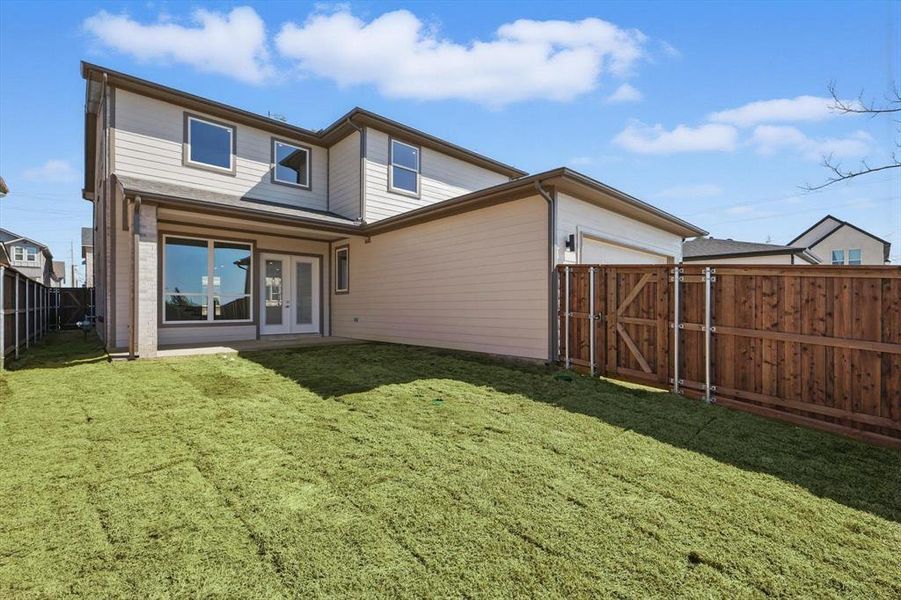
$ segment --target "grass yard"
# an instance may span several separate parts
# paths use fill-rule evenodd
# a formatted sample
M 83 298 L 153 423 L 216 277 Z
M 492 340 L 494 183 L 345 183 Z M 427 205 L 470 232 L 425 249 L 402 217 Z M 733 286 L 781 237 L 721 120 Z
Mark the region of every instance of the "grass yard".
M 360 345 L 110 364 L 94 343 L 75 334 L 47 339 L 0 379 L 0 597 L 97 597 L 526 596 L 901 597 L 901 453 L 688 400 L 578 376 L 558 376 L 550 369 L 506 364 L 464 354 L 386 345 Z

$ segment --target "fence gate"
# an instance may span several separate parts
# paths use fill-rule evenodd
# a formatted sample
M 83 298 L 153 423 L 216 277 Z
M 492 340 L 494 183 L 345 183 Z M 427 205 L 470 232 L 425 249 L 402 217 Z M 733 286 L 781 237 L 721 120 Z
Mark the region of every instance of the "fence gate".
M 56 305 L 58 312 L 58 324 L 59 328 L 75 328 L 78 322 L 84 320 L 86 316 L 93 313 L 93 288 L 79 287 L 70 287 L 66 288 L 55 288 L 53 291 L 57 294 L 56 301 Z

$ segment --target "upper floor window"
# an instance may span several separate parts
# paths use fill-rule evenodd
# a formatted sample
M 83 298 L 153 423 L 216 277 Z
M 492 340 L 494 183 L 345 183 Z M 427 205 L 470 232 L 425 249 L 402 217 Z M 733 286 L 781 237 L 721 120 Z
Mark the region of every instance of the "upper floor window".
M 861 253 L 861 249 L 849 249 L 848 254 L 848 265 L 861 265 L 861 259 L 862 261 Z
M 15 246 L 13 248 L 13 261 L 37 262 L 37 249 L 33 247 Z
M 219 171 L 234 173 L 234 157 L 236 133 L 233 126 L 205 119 L 191 115 L 186 115 L 186 158 L 185 162 L 190 165 L 213 169 Z
M 273 182 L 297 186 L 306 189 L 310 189 L 310 177 L 311 153 L 309 148 L 304 147 L 273 139 L 273 147 L 272 151 L 273 157 Z
M 831 261 L 833 265 L 844 265 L 844 250 L 832 250 L 832 261 Z
M 395 140 L 391 140 L 390 147 L 389 186 L 390 191 L 411 195 L 419 195 L 420 153 L 420 148 Z

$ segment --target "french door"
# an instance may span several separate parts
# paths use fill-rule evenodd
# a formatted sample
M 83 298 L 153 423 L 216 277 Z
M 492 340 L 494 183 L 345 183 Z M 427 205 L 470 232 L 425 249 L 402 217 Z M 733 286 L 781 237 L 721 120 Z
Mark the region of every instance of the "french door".
M 263 253 L 261 257 L 261 278 L 260 287 L 262 298 L 261 304 L 260 334 L 320 333 L 320 261 L 318 257 L 287 255 Z

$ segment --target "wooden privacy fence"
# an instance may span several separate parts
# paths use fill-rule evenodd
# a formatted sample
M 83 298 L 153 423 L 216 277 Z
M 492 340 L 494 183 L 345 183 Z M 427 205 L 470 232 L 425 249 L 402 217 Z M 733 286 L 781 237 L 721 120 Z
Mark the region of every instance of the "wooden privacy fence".
M 678 266 L 572 265 L 558 267 L 559 360 L 566 367 L 647 384 L 747 411 L 901 447 L 901 267 L 879 267 L 683 265 Z
M 16 358 L 34 342 L 38 340 L 51 330 L 74 324 L 92 312 L 91 300 L 93 290 L 89 288 L 50 288 L 21 274 L 13 268 L 0 266 L 0 371 L 4 368 L 6 359 L 11 357 Z

